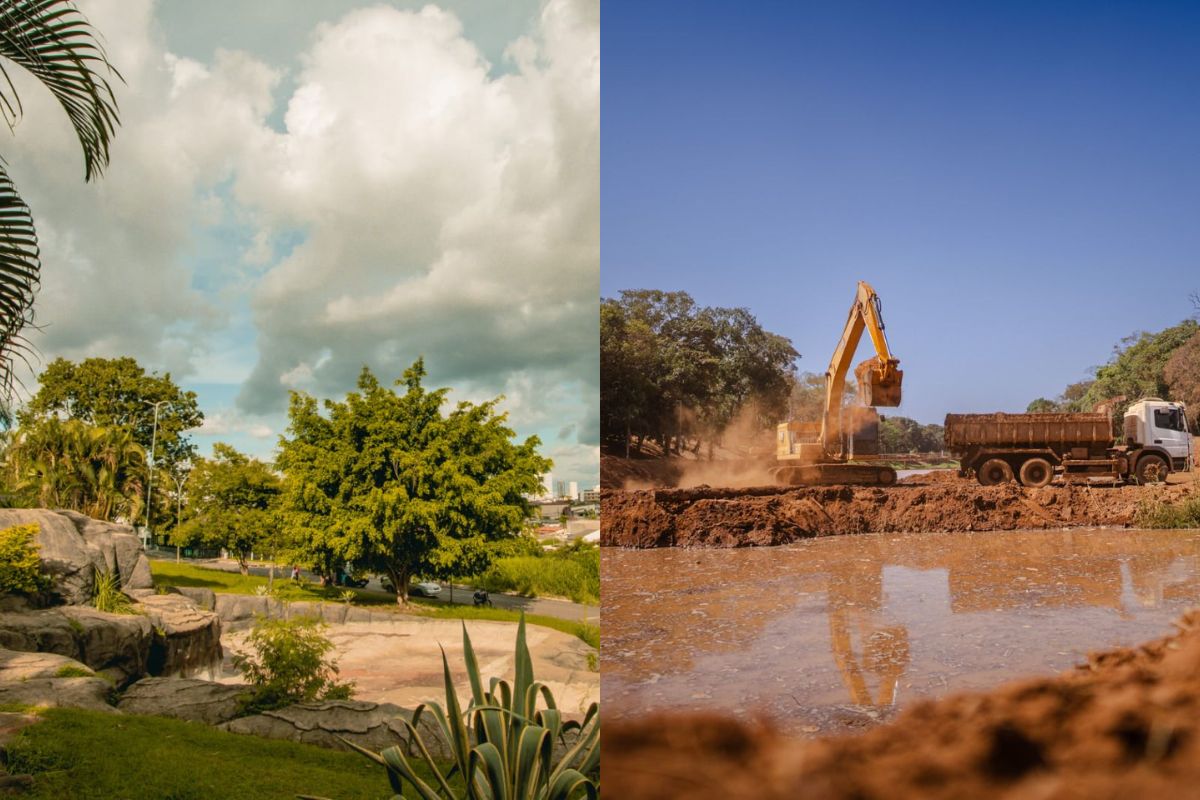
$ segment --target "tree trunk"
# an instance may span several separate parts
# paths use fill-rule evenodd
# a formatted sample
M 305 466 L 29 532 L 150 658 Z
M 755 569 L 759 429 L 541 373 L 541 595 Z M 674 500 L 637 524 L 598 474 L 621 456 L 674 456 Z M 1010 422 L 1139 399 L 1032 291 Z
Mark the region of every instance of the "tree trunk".
M 410 573 L 407 569 L 397 568 L 388 568 L 388 574 L 391 579 L 396 592 L 397 604 L 403 607 L 408 605 L 407 592 L 410 577 Z
M 238 562 L 241 575 L 246 576 L 248 575 L 248 559 L 247 555 L 243 553 L 238 553 Z

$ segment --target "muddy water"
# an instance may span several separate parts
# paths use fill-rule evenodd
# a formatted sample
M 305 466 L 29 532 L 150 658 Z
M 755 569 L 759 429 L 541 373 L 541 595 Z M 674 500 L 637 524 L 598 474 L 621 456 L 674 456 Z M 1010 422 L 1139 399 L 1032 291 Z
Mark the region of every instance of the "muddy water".
M 835 536 L 782 547 L 710 551 L 675 549 L 605 551 L 603 569 L 602 693 L 606 715 L 631 715 L 659 709 L 720 708 L 741 715 L 767 715 L 792 734 L 823 734 L 856 729 L 882 721 L 913 699 L 993 686 L 1010 678 L 1056 673 L 1082 661 L 1089 650 L 1138 643 L 1172 631 L 1171 622 L 1184 608 L 1200 604 L 1200 531 L 1067 531 Z

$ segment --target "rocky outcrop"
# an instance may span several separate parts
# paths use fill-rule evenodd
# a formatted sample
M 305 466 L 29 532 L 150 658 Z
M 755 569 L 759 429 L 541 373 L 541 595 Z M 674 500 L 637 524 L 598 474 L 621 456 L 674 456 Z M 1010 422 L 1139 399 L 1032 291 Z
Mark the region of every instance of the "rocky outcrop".
M 237 684 L 224 684 L 189 678 L 158 678 L 153 677 L 140 680 L 125 690 L 118 705 L 120 711 L 127 713 L 164 716 L 216 725 L 234 719 L 239 709 L 239 698 L 248 691 L 246 686 Z
M 216 596 L 212 589 L 200 587 L 193 587 L 180 586 L 168 588 L 171 593 L 183 595 L 193 601 L 198 607 L 210 611 L 214 611 L 216 606 Z
M 12 650 L 55 654 L 76 660 L 97 671 L 102 671 L 120 685 L 146 674 L 153 629 L 149 619 L 141 615 L 120 615 L 103 613 L 89 607 L 67 606 L 57 608 L 5 614 L 0 618 L 0 647 Z
M 49 574 L 53 585 L 51 592 L 60 602 L 73 603 L 84 603 L 90 600 L 93 592 L 94 568 L 91 555 L 82 537 L 71 519 L 63 515 L 43 509 L 0 509 L 0 529 L 32 523 L 37 523 L 39 533 L 35 537 L 44 571 Z
M 179 594 L 146 595 L 140 599 L 139 607 L 152 623 L 156 636 L 151 648 L 149 670 L 150 675 L 187 675 L 219 664 L 222 658 L 220 618 L 213 612 L 199 608 L 191 599 Z
M 95 520 L 73 511 L 54 511 L 43 509 L 0 509 L 0 529 L 18 525 L 36 523 L 39 531 L 35 538 L 44 569 L 51 576 L 52 585 L 49 593 L 55 601 L 70 604 L 88 603 L 93 595 L 95 571 L 118 574 L 123 589 L 147 589 L 153 586 L 149 564 L 138 538 L 129 526 Z
M 52 653 L 29 653 L 0 650 L 0 705 L 76 707 L 104 711 L 115 711 L 109 702 L 113 686 L 107 681 L 94 675 L 81 675 L 92 671 L 76 660 Z
M 133 614 L 108 614 L 86 606 L 65 606 L 3 614 L 0 618 L 0 647 L 18 651 L 51 653 L 72 658 L 106 675 L 121 686 L 147 675 L 186 675 L 219 663 L 222 656 L 219 619 L 213 612 L 202 610 L 182 595 L 148 595 L 135 605 Z
M 396 617 L 393 612 L 375 611 L 343 603 L 312 601 L 281 601 L 267 596 L 228 594 L 216 594 L 214 609 L 221 619 L 226 631 L 240 631 L 251 627 L 257 618 L 294 618 L 304 616 L 315 617 L 329 624 L 338 624 L 394 621 Z
M 299 704 L 227 722 L 218 727 L 233 732 L 306 743 L 334 749 L 349 750 L 342 738 L 360 746 L 377 751 L 409 741 L 408 729 L 400 721 L 401 715 L 411 723 L 413 712 L 394 705 L 350 700 Z M 423 714 L 419 729 L 423 741 L 435 758 L 451 757 L 440 734 L 429 714 Z

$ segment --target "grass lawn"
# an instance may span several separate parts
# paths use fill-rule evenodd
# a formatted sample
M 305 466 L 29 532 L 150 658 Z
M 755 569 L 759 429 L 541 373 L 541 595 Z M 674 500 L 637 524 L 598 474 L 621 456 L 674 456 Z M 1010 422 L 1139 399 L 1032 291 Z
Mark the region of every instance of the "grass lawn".
M 255 594 L 258 587 L 267 585 L 267 577 L 204 568 L 190 564 L 159 560 L 150 561 L 155 586 L 179 586 L 208 588 L 218 593 Z M 396 604 L 394 594 L 354 589 L 354 605 L 369 606 L 376 610 L 453 619 L 478 619 L 517 622 L 521 612 L 505 609 L 476 607 L 423 598 L 411 598 L 407 612 Z M 296 601 L 337 601 L 343 589 L 324 588 L 312 583 L 295 584 L 285 577 L 276 576 L 276 583 L 281 589 L 280 599 Z M 526 615 L 526 623 L 549 627 L 578 637 L 594 647 L 599 648 L 599 626 L 542 615 Z
M 172 800 L 282 800 L 303 793 L 343 800 L 374 800 L 391 795 L 384 769 L 358 754 L 219 731 L 202 724 L 149 716 L 115 715 L 91 711 L 53 708 L 40 711 L 43 721 L 23 730 L 8 746 L 9 772 L 34 774 L 33 790 L 18 796 L 32 800 Z

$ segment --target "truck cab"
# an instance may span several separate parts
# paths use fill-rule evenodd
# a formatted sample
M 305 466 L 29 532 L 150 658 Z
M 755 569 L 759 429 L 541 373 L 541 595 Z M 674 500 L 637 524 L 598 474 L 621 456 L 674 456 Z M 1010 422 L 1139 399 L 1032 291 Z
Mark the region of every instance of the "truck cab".
M 1193 439 L 1190 433 L 1185 404 L 1178 402 L 1165 401 L 1157 398 L 1147 398 L 1133 403 L 1126 409 L 1123 420 L 1123 436 L 1126 445 L 1146 452 L 1160 454 L 1168 464 L 1171 471 L 1188 471 L 1195 462 Z

